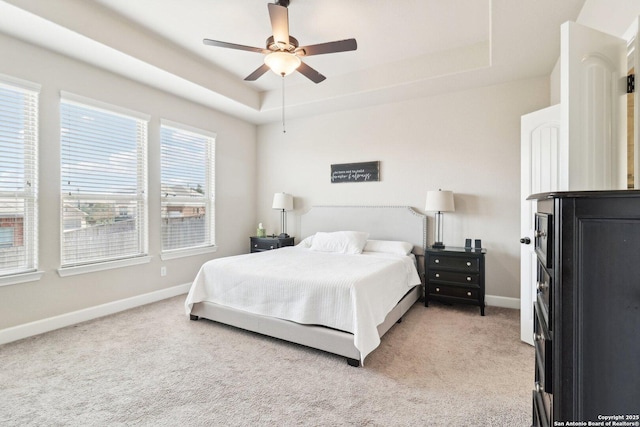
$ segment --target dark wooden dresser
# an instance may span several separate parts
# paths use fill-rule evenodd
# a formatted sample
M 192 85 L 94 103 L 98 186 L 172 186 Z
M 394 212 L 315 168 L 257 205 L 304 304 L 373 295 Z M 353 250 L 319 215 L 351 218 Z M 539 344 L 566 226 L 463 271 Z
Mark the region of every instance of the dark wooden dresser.
M 262 237 L 250 236 L 250 251 L 251 253 L 264 251 L 269 250 L 277 249 L 286 246 L 294 246 L 294 237 L 281 238 L 277 236 L 272 236 Z
M 587 424 L 616 421 L 640 426 L 640 190 L 618 191 L 566 192 L 535 194 L 528 198 L 537 201 L 535 248 L 538 260 L 537 273 L 537 296 L 534 307 L 535 380 L 533 395 L 533 426 L 573 425 L 613 425 L 609 424 Z
M 429 300 L 437 300 L 452 303 L 460 303 L 478 305 L 482 316 L 484 316 L 485 300 L 485 249 L 473 249 L 449 247 L 443 249 L 437 249 L 429 248 L 425 250 L 425 306 L 429 305 Z

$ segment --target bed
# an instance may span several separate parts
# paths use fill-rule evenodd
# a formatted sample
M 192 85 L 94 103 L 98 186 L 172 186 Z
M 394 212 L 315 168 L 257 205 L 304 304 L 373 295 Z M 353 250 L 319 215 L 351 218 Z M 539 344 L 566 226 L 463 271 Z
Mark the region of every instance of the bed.
M 298 245 L 271 251 L 214 259 L 204 264 L 195 279 L 185 302 L 185 309 L 192 320 L 203 318 L 344 356 L 350 365 L 359 366 L 380 343 L 380 339 L 406 312 L 421 295 L 420 277 L 423 252 L 426 245 L 426 217 L 409 207 L 401 206 L 356 207 L 342 206 L 317 206 L 300 216 L 297 229 L 301 237 Z

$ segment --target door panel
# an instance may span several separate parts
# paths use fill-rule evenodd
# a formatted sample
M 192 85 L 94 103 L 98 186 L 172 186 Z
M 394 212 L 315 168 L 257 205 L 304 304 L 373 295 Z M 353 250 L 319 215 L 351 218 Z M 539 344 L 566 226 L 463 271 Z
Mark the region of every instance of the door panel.
M 627 50 L 625 41 L 617 37 L 568 21 L 561 28 L 561 155 L 560 162 L 567 165 L 562 174 L 562 186 L 570 190 L 605 190 L 626 188 L 626 92 Z
M 561 190 L 560 183 L 560 174 L 561 170 L 559 161 L 560 139 L 560 105 L 557 105 L 522 116 L 521 121 L 521 237 L 529 239 L 531 243 L 521 245 L 521 340 L 533 345 L 532 335 L 534 318 L 533 310 L 536 294 L 536 255 L 534 251 L 534 214 L 536 210 L 536 202 L 525 200 L 530 194 Z

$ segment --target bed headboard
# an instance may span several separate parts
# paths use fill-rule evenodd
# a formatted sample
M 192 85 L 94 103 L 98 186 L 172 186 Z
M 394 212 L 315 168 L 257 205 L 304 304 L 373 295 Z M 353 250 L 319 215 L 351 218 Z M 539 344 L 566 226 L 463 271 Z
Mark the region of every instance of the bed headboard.
M 301 240 L 320 231 L 368 231 L 370 239 L 385 240 L 398 240 L 410 242 L 414 245 L 414 253 L 422 255 L 427 244 L 427 217 L 408 206 L 315 206 L 299 217 L 300 223 L 299 228 L 301 235 Z

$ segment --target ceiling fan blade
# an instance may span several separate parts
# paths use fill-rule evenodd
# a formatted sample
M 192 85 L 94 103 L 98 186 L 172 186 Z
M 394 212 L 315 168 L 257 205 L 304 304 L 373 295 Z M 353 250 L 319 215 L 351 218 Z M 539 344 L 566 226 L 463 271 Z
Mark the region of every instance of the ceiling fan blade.
M 301 63 L 297 70 L 299 72 L 315 83 L 319 83 L 325 80 L 327 78 L 321 74 L 317 71 L 303 62 Z
M 281 6 L 273 3 L 269 3 L 268 6 L 274 40 L 275 43 L 281 44 L 283 49 L 289 49 L 289 34 L 288 11 L 287 7 Z
M 271 69 L 265 64 L 263 64 L 243 80 L 248 81 L 255 81 L 265 73 Z
M 239 50 L 249 51 L 254 52 L 266 54 L 271 52 L 266 49 L 242 45 L 231 43 L 214 40 L 208 39 L 204 39 L 203 42 L 205 45 L 209 45 L 214 46 Z
M 296 54 L 299 56 L 307 56 L 341 52 L 348 51 L 352 51 L 357 49 L 357 43 L 354 38 L 342 40 L 300 47 L 296 49 Z

